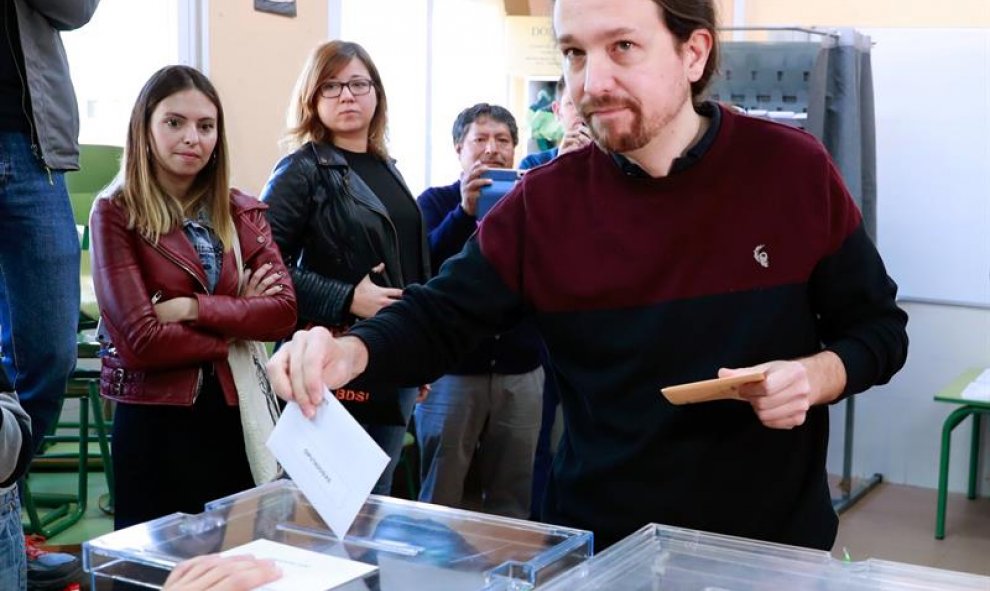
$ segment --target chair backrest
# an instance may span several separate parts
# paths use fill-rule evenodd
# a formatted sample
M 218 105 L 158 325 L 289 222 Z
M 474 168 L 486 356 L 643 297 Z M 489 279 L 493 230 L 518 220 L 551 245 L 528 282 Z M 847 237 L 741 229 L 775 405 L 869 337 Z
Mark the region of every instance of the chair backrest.
M 80 170 L 66 173 L 65 181 L 71 204 L 75 221 L 82 231 L 80 238 L 81 257 L 80 262 L 80 280 L 81 296 L 79 325 L 80 329 L 95 328 L 99 312 L 92 283 L 89 247 L 89 215 L 95 197 L 114 179 L 118 172 L 123 149 L 118 146 L 80 145 Z
M 65 182 L 69 193 L 75 219 L 77 225 L 87 226 L 89 214 L 93 201 L 103 188 L 109 185 L 119 170 L 122 153 L 122 148 L 118 146 L 98 145 L 80 145 L 80 170 L 70 172 L 65 175 Z

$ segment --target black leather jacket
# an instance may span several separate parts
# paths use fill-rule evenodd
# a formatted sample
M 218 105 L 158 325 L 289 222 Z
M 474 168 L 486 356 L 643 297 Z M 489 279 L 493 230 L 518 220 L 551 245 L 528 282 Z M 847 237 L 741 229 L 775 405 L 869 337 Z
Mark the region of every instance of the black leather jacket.
M 403 287 L 400 257 L 411 255 L 400 252 L 395 228 L 385 207 L 364 181 L 350 169 L 343 155 L 328 143 L 307 143 L 280 161 L 275 167 L 261 194 L 261 199 L 268 204 L 267 214 L 272 233 L 295 285 L 300 325 L 349 326 L 355 319 L 348 311 L 355 287 L 380 261 L 386 265 L 378 284 L 387 287 Z M 421 277 L 429 278 L 429 258 L 425 229 L 421 229 Z M 411 200 L 415 200 L 391 160 L 385 163 Z

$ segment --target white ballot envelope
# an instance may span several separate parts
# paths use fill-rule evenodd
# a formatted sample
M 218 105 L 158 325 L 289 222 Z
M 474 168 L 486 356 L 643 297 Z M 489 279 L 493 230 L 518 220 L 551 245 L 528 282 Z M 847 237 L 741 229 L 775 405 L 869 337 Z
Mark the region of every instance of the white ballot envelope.
M 268 447 L 320 516 L 340 539 L 344 537 L 390 459 L 329 391 L 325 391 L 323 403 L 319 406 L 314 419 L 306 419 L 296 402 L 289 403 L 280 418 L 267 442 Z
M 282 575 L 280 579 L 260 587 L 260 591 L 323 591 L 336 588 L 357 578 L 362 577 L 376 570 L 376 566 L 324 554 L 264 539 L 259 539 L 224 552 L 222 556 L 250 555 L 258 559 L 272 560 L 281 571 Z

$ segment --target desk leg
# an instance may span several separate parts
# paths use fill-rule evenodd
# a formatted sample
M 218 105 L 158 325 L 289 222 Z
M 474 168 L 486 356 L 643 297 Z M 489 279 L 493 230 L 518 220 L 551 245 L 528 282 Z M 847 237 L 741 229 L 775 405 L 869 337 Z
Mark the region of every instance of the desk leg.
M 99 380 L 89 379 L 87 386 L 87 396 L 92 409 L 105 477 L 108 488 L 108 506 L 112 509 L 115 501 L 114 496 L 115 485 L 110 444 L 110 435 L 106 423 L 99 393 Z
M 855 396 L 850 396 L 845 401 L 845 428 L 843 450 L 843 460 L 842 477 L 839 483 L 840 496 L 831 500 L 833 508 L 839 515 L 853 505 L 882 481 L 882 475 L 877 473 L 857 486 L 853 487 L 852 470 L 853 442 L 855 410 Z
M 964 406 L 953 411 L 946 419 L 943 424 L 939 473 L 937 510 L 935 538 L 940 540 L 944 538 L 945 528 L 945 517 L 947 498 L 949 460 L 951 445 L 951 435 L 953 430 L 968 416 L 972 413 L 974 409 Z
M 979 464 L 980 448 L 981 426 L 981 412 L 973 412 L 973 429 L 971 441 L 970 464 L 967 498 L 972 500 L 976 498 L 977 476 Z

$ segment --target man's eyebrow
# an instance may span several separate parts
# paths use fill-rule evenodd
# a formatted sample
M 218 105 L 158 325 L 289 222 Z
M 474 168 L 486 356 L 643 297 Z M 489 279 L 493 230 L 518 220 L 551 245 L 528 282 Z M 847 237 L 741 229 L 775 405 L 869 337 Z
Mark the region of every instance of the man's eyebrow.
M 596 37 L 603 38 L 612 38 L 624 36 L 636 33 L 636 29 L 631 27 L 617 27 L 596 34 Z M 562 34 L 557 40 L 558 45 L 572 43 L 576 40 L 573 34 Z

